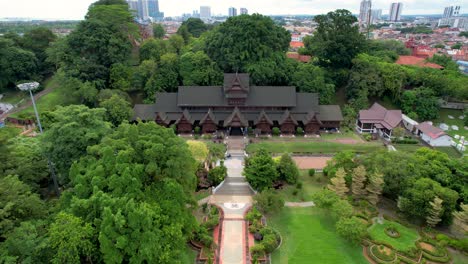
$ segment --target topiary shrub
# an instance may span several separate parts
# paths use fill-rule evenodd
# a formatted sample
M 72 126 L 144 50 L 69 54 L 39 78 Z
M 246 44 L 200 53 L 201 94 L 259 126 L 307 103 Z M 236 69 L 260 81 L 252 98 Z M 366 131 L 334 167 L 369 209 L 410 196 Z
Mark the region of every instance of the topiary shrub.
M 201 128 L 198 126 L 197 125 L 194 129 L 194 133 L 196 134 L 200 134 Z
M 279 128 L 277 127 L 273 127 L 272 130 L 272 134 L 275 136 L 279 136 L 280 134 L 281 133 Z
M 315 169 L 309 169 L 308 171 L 308 175 L 311 177 L 313 177 L 315 175 L 316 171 Z
M 303 128 L 299 127 L 297 127 L 296 132 L 297 135 L 303 135 L 304 133 L 304 132 Z
M 259 221 L 262 217 L 262 215 L 256 207 L 252 207 L 252 208 L 246 215 L 246 220 L 247 220 L 251 223 L 253 223 Z
M 251 247 L 250 248 L 250 252 L 254 261 L 261 257 L 265 254 L 265 248 L 263 244 L 261 243 L 257 243 L 259 244 L 256 244 Z
M 387 247 L 383 245 L 375 245 L 370 248 L 373 255 L 379 259 L 387 262 L 395 260 L 396 255 L 394 251 L 390 248 Z

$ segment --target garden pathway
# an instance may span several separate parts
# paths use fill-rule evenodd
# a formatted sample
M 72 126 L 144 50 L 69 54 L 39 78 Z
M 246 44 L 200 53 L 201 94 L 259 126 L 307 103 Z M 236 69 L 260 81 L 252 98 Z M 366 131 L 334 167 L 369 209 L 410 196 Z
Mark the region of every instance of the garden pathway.
M 244 167 L 244 138 L 239 137 L 237 138 L 231 138 L 227 139 L 228 149 L 228 156 L 230 156 L 224 163 L 227 168 L 227 177 L 220 187 L 216 189 L 210 200 L 210 202 L 219 206 L 224 211 L 224 218 L 220 221 L 221 233 L 220 244 L 219 249 L 215 263 L 222 264 L 249 264 L 247 257 L 248 253 L 247 240 L 247 224 L 244 218 L 245 212 L 252 206 L 252 197 L 254 192 L 242 174 Z

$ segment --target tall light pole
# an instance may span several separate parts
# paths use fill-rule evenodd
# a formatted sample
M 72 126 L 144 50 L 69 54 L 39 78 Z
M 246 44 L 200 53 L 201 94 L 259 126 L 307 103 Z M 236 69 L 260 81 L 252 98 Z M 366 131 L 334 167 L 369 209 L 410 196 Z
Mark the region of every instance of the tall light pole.
M 43 133 L 43 129 L 41 124 L 40 119 L 35 102 L 35 100 L 32 91 L 38 88 L 40 83 L 36 82 L 31 82 L 29 83 L 25 83 L 17 85 L 18 89 L 22 91 L 29 91 L 35 114 L 40 133 L 41 134 Z M 55 191 L 58 197 L 59 195 L 60 197 L 60 191 L 58 185 L 57 179 L 52 163 L 48 155 L 49 154 L 46 154 L 47 162 L 48 162 L 48 166 L 52 176 Z

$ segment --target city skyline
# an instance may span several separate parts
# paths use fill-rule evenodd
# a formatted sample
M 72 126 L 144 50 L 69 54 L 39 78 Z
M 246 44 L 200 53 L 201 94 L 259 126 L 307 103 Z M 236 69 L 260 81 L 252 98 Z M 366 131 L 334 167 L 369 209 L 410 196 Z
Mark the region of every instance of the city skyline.
M 210 0 L 201 0 L 197 1 L 189 0 L 159 0 L 160 10 L 168 16 L 180 16 L 184 13 L 190 13 L 194 10 L 198 9 L 202 6 L 210 6 L 212 15 L 222 14 L 227 16 L 229 7 L 233 7 L 237 8 L 244 7 L 248 9 L 250 13 L 260 13 L 266 15 L 293 15 L 298 14 L 302 15 L 307 14 L 314 15 L 321 14 L 338 9 L 348 9 L 354 14 L 359 14 L 361 0 L 352 0 L 344 2 L 339 0 L 292 0 L 288 1 L 278 0 L 259 0 L 254 2 L 249 0 L 228 1 Z M 40 1 L 30 0 L 18 0 L 14 1 L 0 0 L 0 18 L 13 17 L 44 19 L 65 19 L 74 20 L 83 19 L 90 4 L 96 0 L 70 0 L 66 1 L 58 0 L 44 0 Z M 466 13 L 466 8 L 468 5 L 468 0 L 462 0 L 456 1 L 444 0 L 440 1 L 434 0 L 430 1 L 418 0 L 401 1 L 404 5 L 404 15 L 443 14 L 445 7 L 453 5 L 460 5 L 462 9 L 461 13 Z M 376 9 L 382 9 L 384 15 L 389 15 L 389 10 L 390 1 L 380 0 L 374 0 L 372 6 Z

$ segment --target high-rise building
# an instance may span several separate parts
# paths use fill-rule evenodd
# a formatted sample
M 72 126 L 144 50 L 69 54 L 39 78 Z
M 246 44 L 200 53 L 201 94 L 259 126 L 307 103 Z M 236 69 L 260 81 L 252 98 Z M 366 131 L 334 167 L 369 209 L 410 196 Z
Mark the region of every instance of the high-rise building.
M 399 2 L 400 3 L 392 3 L 390 7 L 389 18 L 390 21 L 395 22 L 400 21 L 401 19 L 401 15 L 403 7 L 403 3 Z
M 230 7 L 228 11 L 229 17 L 237 16 L 237 9 L 233 7 Z
M 164 18 L 164 13 L 160 12 L 159 7 L 159 1 L 157 0 L 147 0 L 148 4 L 148 16 L 154 19 L 155 20 L 160 20 Z
M 127 1 L 127 2 L 129 6 L 129 9 L 133 12 L 134 12 L 135 15 L 137 15 L 138 11 L 138 2 L 135 0 L 131 0 Z
M 372 3 L 371 0 L 362 0 L 360 5 L 359 24 L 360 26 L 364 26 L 369 24 L 370 20 Z
M 443 18 L 448 18 L 452 17 L 459 16 L 461 7 L 459 6 L 448 6 L 450 7 L 445 7 L 444 11 Z
M 246 8 L 240 8 L 240 13 L 241 15 L 248 14 L 248 9 Z
M 200 18 L 203 19 L 211 19 L 211 7 L 209 6 L 200 6 Z
M 148 1 L 149 0 L 138 0 L 138 18 L 141 20 L 146 20 L 149 18 Z
M 375 24 L 376 22 L 381 20 L 382 18 L 382 9 L 374 9 L 376 10 L 372 10 L 371 15 L 371 24 Z
M 198 10 L 193 10 L 192 17 L 195 18 L 200 18 L 200 14 Z

